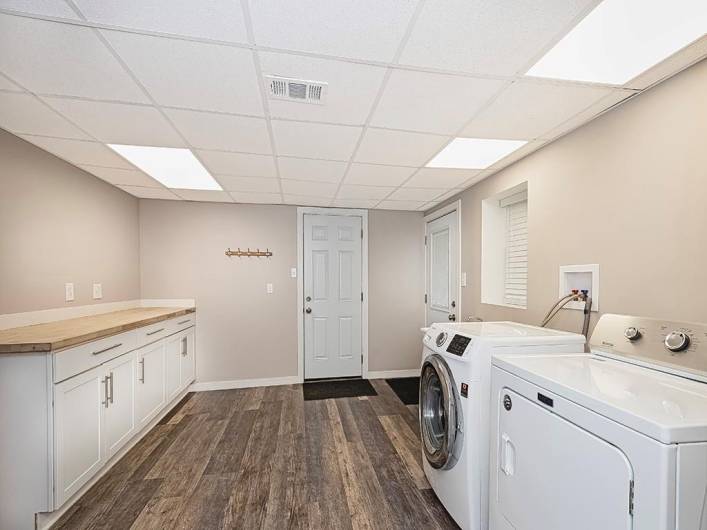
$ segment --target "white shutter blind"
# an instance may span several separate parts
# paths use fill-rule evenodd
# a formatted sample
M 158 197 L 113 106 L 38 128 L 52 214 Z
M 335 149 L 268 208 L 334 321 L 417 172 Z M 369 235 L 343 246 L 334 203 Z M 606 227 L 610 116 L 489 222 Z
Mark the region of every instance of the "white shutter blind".
M 504 303 L 525 308 L 527 304 L 527 286 L 528 268 L 527 264 L 528 246 L 527 213 L 527 199 L 505 205 L 506 215 L 505 251 Z

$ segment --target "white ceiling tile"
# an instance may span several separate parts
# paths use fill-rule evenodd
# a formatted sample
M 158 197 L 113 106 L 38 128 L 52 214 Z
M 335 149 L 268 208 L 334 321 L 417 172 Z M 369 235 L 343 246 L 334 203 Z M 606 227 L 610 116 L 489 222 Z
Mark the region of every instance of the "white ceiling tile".
M 181 189 L 172 190 L 175 194 L 183 199 L 191 201 L 208 202 L 225 202 L 230 203 L 234 202 L 229 193 L 225 191 L 215 190 L 203 190 Z
M 185 110 L 164 109 L 167 115 L 192 146 L 201 149 L 210 149 L 262 154 L 270 154 L 272 149 L 265 119 Z
M 304 0 L 296 2 L 263 1 L 249 0 L 256 45 L 320 53 L 335 56 L 383 61 L 392 60 L 405 32 L 417 3 L 405 0 L 359 0 L 355 2 Z
M 364 186 L 352 185 L 343 185 L 337 195 L 337 199 L 356 200 L 364 199 L 375 200 L 380 200 L 388 196 L 395 188 L 391 187 Z
M 124 32 L 104 31 L 103 33 L 120 56 L 159 105 L 161 105 L 263 116 L 262 101 L 255 73 L 252 51 L 235 47 L 142 35 Z
M 610 88 L 520 80 L 510 86 L 488 107 L 481 112 L 462 132 L 459 136 L 479 138 L 525 140 L 541 137 L 552 129 L 588 107 L 611 92 Z
M 540 148 L 548 142 L 545 140 L 534 140 L 536 141 L 529 142 L 518 149 L 512 152 L 505 157 L 496 162 L 488 168 L 488 171 L 496 171 L 507 166 L 527 156 Z
M 17 134 L 34 134 L 76 139 L 89 139 L 91 138 L 32 95 L 24 93 L 8 92 L 0 92 L 0 127 Z
M 397 166 L 388 166 L 372 164 L 353 163 L 350 168 L 345 181 L 348 184 L 368 185 L 377 186 L 398 186 L 415 172 L 416 168 Z
M 0 48 L 13 53 L 0 53 L 0 70 L 30 90 L 37 93 L 79 96 L 100 99 L 146 102 L 145 95 L 90 28 L 23 17 L 0 14 Z
M 169 0 L 125 0 L 117 1 L 95 0 L 73 0 L 87 20 L 98 23 L 154 32 L 158 32 L 231 42 L 247 43 L 247 35 L 242 10 L 238 1 L 231 0 L 200 0 L 197 8 L 190 2 L 176 2 Z
M 161 184 L 141 171 L 128 169 L 122 169 L 101 167 L 85 165 L 79 165 L 80 168 L 114 185 L 147 187 L 162 188 Z
M 129 164 L 121 157 L 117 155 L 103 144 L 95 142 L 44 137 L 40 136 L 20 135 L 27 141 L 47 151 L 76 165 L 82 165 L 80 164 L 129 169 L 135 169 Z
M 65 1 L 61 0 L 1 0 L 0 8 L 31 14 L 62 18 L 74 20 L 79 20 L 80 18 L 69 6 Z
M 435 189 L 431 188 L 413 188 L 403 187 L 395 191 L 389 198 L 390 200 L 397 201 L 420 201 L 425 202 L 437 199 L 442 194 L 448 190 L 439 188 Z
M 563 1 L 549 0 L 505 2 L 496 0 L 447 0 L 443 2 L 426 2 L 400 58 L 400 63 L 420 66 L 491 75 L 513 75 L 528 68 L 539 55 L 560 36 L 570 29 L 570 25 L 601 0 L 569 0 Z
M 283 203 L 293 205 L 308 206 L 325 207 L 330 205 L 332 199 L 327 198 L 312 196 L 295 195 L 285 194 Z
M 267 193 L 280 193 L 280 188 L 278 179 L 274 178 L 247 177 L 239 176 L 215 175 L 216 180 L 220 183 L 224 190 L 231 191 Z
M 457 187 L 475 176 L 479 175 L 483 171 L 479 170 L 449 169 L 442 168 L 422 168 L 409 180 L 405 183 L 405 187 L 428 188 L 452 188 Z
M 132 186 L 117 186 L 125 192 L 140 198 L 153 199 L 179 200 L 181 199 L 170 190 L 163 188 L 155 188 Z
M 418 167 L 423 165 L 449 141 L 448 137 L 411 132 L 393 131 L 381 129 L 369 128 L 365 134 L 356 155 L 355 160 L 359 162 L 369 162 L 383 164 Z
M 171 125 L 155 107 L 117 103 L 110 103 L 62 98 L 43 98 L 47 103 L 61 114 L 75 123 L 99 140 L 107 143 L 164 147 L 183 147 L 184 143 Z
M 363 199 L 352 200 L 344 199 L 335 199 L 332 205 L 333 207 L 344 208 L 367 209 L 371 209 L 375 207 L 379 202 L 379 200 Z
M 424 212 L 440 204 L 442 202 L 440 201 L 431 201 L 426 203 L 425 203 L 420 207 L 416 210 Z
M 229 192 L 235 202 L 242 203 L 269 204 L 282 204 L 282 196 L 278 193 L 262 193 L 240 192 Z
M 371 109 L 385 73 L 384 68 L 333 60 L 320 59 L 289 54 L 259 52 L 263 74 L 267 74 L 306 80 L 328 82 L 325 103 L 321 105 L 271 99 L 269 101 L 270 115 L 275 118 L 284 118 L 297 120 L 329 122 L 356 125 L 363 125 Z
M 394 70 L 391 75 L 371 121 L 374 126 L 444 134 L 454 134 L 495 95 L 502 89 L 506 81 L 437 74 L 405 70 Z
M 376 207 L 376 209 L 395 210 L 417 210 L 422 207 L 426 203 L 423 201 L 398 201 L 386 200 L 379 203 Z
M 264 177 L 273 178 L 277 177 L 277 172 L 274 157 L 267 155 L 260 155 L 219 151 L 198 150 L 196 154 L 205 166 L 212 174 L 242 176 Z
M 451 198 L 460 193 L 461 190 L 457 189 L 452 189 L 441 195 L 429 203 L 427 203 L 432 205 L 441 203 Z M 478 181 L 483 180 L 484 176 L 482 175 Z
M 282 181 L 282 190 L 285 195 L 296 195 L 318 197 L 326 197 L 330 198 L 335 195 L 338 185 L 337 183 L 304 181 L 283 179 Z
M 333 182 L 339 182 L 343 176 L 347 166 L 347 162 L 324 160 L 320 160 L 286 157 L 279 157 L 278 161 L 281 177 L 285 179 Z
M 332 160 L 348 160 L 352 154 L 361 132 L 361 128 L 345 126 L 273 120 L 272 124 L 278 155 L 311 158 L 318 158 Z

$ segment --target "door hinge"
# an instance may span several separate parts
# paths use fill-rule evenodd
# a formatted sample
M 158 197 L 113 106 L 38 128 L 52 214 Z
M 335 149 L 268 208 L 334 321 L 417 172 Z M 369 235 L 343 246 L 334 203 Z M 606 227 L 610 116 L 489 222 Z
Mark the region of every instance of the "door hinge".
M 363 301 L 364 297 L 363 299 L 364 294 L 365 293 L 361 292 L 361 299 L 362 303 Z
M 424 245 L 427 246 L 427 237 L 425 234 L 424 239 Z
M 634 480 L 631 480 L 629 486 L 629 503 L 628 510 L 630 515 L 633 516 L 634 514 Z
M 362 228 L 360 232 L 361 236 L 361 239 L 363 239 L 364 233 L 363 229 Z
M 426 293 L 424 296 L 424 303 L 427 304 L 428 296 Z

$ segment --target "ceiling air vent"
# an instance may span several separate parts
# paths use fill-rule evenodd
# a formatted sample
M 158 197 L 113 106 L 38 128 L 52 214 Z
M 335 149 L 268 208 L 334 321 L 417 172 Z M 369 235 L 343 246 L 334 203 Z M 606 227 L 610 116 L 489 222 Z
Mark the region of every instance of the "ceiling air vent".
M 307 103 L 323 104 L 325 101 L 327 83 L 323 82 L 305 80 L 301 80 L 269 75 L 265 76 L 270 98 Z

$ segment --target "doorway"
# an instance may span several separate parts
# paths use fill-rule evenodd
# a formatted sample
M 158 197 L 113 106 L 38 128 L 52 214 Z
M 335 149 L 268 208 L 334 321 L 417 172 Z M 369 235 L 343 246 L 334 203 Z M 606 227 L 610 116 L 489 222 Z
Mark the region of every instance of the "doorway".
M 460 271 L 460 212 L 459 203 L 456 202 L 425 217 L 425 258 L 426 262 L 425 287 L 425 320 L 427 325 L 437 322 L 448 322 L 460 319 L 461 313 Z

